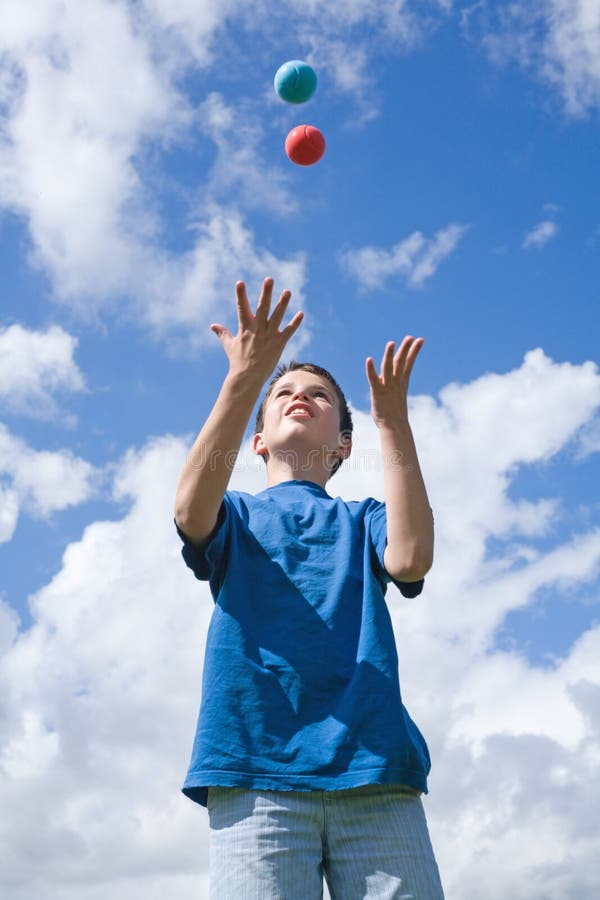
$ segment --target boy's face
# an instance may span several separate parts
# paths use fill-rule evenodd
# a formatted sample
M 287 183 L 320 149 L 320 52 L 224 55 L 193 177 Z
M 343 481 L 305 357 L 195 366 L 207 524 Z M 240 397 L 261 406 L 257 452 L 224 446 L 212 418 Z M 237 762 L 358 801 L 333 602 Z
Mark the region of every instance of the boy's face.
M 316 451 L 313 458 L 329 459 L 331 466 L 337 456 L 347 457 L 350 451 L 349 446 L 342 446 L 340 438 L 340 422 L 341 414 L 338 397 L 334 388 L 328 380 L 305 370 L 298 369 L 286 373 L 275 383 L 265 405 L 263 431 L 254 437 L 254 448 L 256 453 L 292 452 L 296 450 L 304 455 L 310 450 Z

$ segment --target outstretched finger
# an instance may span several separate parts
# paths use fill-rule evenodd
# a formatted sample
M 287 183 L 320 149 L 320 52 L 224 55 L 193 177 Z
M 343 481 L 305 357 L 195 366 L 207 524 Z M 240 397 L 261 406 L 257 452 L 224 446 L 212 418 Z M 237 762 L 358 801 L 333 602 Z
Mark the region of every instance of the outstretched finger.
M 304 313 L 302 311 L 298 311 L 294 316 L 289 324 L 282 330 L 281 334 L 287 344 L 287 342 L 297 330 L 301 323 L 304 317 Z
M 282 293 L 274 309 L 269 322 L 273 329 L 277 330 L 281 324 L 286 310 L 291 297 L 291 291 L 285 289 Z
M 243 281 L 238 281 L 235 286 L 237 303 L 238 317 L 238 322 L 240 330 L 248 328 L 253 318 L 253 316 L 247 294 L 246 287 Z
M 388 383 L 391 381 L 393 374 L 394 351 L 395 345 L 395 341 L 389 341 L 386 345 L 382 359 L 381 368 L 381 377 L 384 383 Z
M 424 343 L 424 338 L 417 338 L 412 343 L 408 351 L 404 365 L 404 373 L 406 378 L 410 377 L 416 359 Z
M 414 341 L 413 337 L 407 334 L 404 338 L 394 357 L 393 367 L 395 375 L 402 374 L 404 373 L 407 359 Z
M 381 382 L 375 366 L 374 359 L 371 357 L 367 357 L 365 365 L 366 375 L 369 382 L 371 388 L 375 390 L 381 385 Z
M 264 324 L 267 322 L 270 308 L 274 282 L 272 278 L 269 277 L 264 279 L 256 311 L 256 318 Z
M 233 336 L 229 330 L 224 326 L 218 323 L 214 323 L 210 325 L 210 329 L 220 340 L 224 347 L 232 340 L 233 340 Z

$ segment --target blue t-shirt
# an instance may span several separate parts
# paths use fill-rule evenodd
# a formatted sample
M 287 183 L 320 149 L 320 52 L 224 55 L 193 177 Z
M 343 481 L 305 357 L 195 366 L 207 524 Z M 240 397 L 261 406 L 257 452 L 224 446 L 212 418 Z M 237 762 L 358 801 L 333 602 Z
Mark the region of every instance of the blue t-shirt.
M 286 481 L 254 495 L 232 491 L 226 493 L 215 530 L 206 545 L 193 545 L 182 532 L 184 560 L 200 580 L 209 580 L 215 606 L 207 635 L 200 714 L 189 769 L 182 792 L 206 806 L 208 785 L 273 790 L 337 790 L 375 783 L 403 784 L 426 792 L 430 762 L 427 744 L 401 702 L 397 653 L 390 616 L 384 597 L 390 578 L 382 565 L 386 541 L 385 505 L 373 499 L 351 502 L 329 496 L 323 487 L 308 481 Z M 423 581 L 397 584 L 404 596 L 416 596 L 422 589 Z

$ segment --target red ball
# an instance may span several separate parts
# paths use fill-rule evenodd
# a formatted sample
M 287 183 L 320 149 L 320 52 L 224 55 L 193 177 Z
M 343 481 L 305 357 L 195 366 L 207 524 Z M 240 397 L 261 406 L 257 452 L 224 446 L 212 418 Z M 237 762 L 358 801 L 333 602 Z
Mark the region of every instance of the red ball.
M 318 128 L 310 125 L 298 125 L 288 133 L 285 143 L 285 150 L 288 157 L 293 163 L 304 166 L 312 165 L 319 161 L 325 152 L 326 145 L 324 137 Z

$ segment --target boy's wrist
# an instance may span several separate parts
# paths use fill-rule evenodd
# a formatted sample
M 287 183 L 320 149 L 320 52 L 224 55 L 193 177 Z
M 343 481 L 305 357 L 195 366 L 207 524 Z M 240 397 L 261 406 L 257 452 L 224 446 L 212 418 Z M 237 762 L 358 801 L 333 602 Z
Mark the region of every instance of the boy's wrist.
M 413 434 L 408 418 L 402 418 L 398 417 L 392 422 L 379 423 L 379 428 L 380 438 L 383 440 L 394 440 L 401 439 L 405 436 Z
M 224 387 L 228 387 L 237 395 L 241 394 L 254 395 L 256 399 L 260 393 L 266 381 L 266 377 L 261 376 L 251 370 L 234 369 L 230 368 L 224 380 Z

